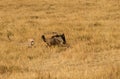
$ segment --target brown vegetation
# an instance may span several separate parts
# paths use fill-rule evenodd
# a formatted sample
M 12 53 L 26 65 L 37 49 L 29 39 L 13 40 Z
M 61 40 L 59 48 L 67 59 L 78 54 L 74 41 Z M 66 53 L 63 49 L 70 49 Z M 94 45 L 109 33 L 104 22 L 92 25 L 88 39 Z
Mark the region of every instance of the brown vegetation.
M 120 79 L 120 21 L 120 0 L 0 0 L 0 79 Z M 45 33 L 54 32 L 54 31 L 65 34 L 66 40 L 70 47 L 58 47 L 58 46 L 47 48 L 41 38 L 42 34 Z M 28 38 L 34 38 L 36 47 L 29 48 L 23 45 L 23 44 L 27 42 Z

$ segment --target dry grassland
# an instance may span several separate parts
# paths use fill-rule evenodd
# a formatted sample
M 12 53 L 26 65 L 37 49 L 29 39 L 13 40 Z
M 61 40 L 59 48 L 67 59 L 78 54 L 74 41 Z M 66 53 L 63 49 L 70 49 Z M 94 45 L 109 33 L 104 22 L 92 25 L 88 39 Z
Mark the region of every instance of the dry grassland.
M 120 0 L 0 0 L 0 79 L 120 79 Z M 67 42 L 71 46 L 67 47 L 54 47 L 48 48 L 41 39 L 41 34 L 48 32 L 54 32 L 54 31 L 58 32 L 65 33 Z M 35 38 L 35 47 L 28 48 L 26 44 L 29 38 Z

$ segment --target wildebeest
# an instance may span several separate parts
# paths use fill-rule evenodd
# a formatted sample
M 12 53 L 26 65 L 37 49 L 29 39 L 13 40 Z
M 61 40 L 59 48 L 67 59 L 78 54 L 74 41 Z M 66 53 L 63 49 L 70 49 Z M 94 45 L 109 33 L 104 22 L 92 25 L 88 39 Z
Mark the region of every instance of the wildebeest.
M 61 45 L 66 44 L 66 42 L 65 35 L 63 34 L 56 34 L 52 35 L 50 38 L 46 38 L 45 35 L 42 35 L 41 37 L 44 42 L 49 46 L 52 46 L 59 45 L 57 46 Z

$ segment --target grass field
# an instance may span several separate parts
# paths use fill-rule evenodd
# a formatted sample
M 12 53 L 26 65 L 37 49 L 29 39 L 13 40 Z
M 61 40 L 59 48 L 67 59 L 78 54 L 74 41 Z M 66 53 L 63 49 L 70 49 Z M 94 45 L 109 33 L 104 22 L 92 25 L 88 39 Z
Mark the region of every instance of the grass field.
M 0 79 L 120 79 L 120 0 L 0 0 Z M 67 43 L 70 47 L 50 47 L 49 49 L 41 39 L 41 35 L 49 32 L 57 32 L 64 33 L 66 37 Z M 27 41 L 30 37 L 35 39 L 35 47 L 29 48 L 26 45 Z

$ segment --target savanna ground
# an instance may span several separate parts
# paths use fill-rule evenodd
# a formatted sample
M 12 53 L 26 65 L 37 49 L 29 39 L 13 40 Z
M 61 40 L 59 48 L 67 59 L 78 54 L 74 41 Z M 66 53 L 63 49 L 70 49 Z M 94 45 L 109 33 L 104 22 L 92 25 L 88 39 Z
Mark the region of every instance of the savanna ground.
M 0 79 L 120 79 L 120 0 L 0 0 Z M 40 39 L 42 34 L 48 32 L 52 32 L 55 31 L 65 33 L 67 42 L 71 47 L 53 47 L 49 48 L 45 46 L 44 42 Z M 29 48 L 24 43 L 30 38 L 35 38 L 35 47 Z

